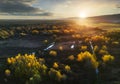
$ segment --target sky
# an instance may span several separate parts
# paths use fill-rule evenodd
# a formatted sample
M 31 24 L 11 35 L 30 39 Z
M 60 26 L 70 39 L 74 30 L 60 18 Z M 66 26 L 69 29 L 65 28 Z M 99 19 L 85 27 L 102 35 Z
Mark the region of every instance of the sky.
M 0 19 L 57 19 L 73 17 L 78 17 L 82 14 L 84 14 L 88 17 L 95 16 L 103 15 L 114 14 L 120 14 L 120 0 L 0 0 Z

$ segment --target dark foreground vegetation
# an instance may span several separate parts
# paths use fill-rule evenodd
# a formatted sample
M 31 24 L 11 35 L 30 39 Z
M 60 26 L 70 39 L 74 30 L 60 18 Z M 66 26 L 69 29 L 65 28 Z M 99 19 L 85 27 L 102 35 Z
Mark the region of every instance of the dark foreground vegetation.
M 0 24 L 0 84 L 120 84 L 120 66 L 119 68 L 120 63 L 119 58 L 120 60 L 120 46 L 120 26 L 119 24 L 105 23 L 98 24 L 98 23 L 85 26 L 86 25 L 79 24 L 75 21 L 39 21 L 41 22 L 36 22 L 36 24 L 30 23 L 20 23 L 20 25 L 17 21 L 14 25 L 13 23 L 7 24 L 4 23 Z M 112 26 L 113 28 L 110 27 Z

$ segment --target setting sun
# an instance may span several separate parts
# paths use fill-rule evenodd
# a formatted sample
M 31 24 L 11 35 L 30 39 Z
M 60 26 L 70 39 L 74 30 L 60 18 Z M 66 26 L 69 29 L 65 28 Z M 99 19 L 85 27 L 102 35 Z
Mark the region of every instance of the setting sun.
M 79 17 L 85 19 L 83 18 L 87 18 L 87 16 L 85 12 L 81 12 L 79 16 Z

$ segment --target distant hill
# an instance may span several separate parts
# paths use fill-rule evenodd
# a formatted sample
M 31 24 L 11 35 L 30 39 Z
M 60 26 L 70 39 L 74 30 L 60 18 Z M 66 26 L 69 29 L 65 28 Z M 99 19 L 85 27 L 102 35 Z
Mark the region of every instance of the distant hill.
M 120 14 L 115 14 L 111 15 L 103 15 L 99 16 L 89 17 L 86 19 L 91 20 L 95 22 L 109 22 L 116 23 L 120 23 Z M 73 17 L 68 19 L 71 19 L 76 20 L 81 18 L 78 17 Z
M 99 16 L 91 17 L 87 18 L 90 19 L 98 21 L 111 22 L 120 22 L 120 14 L 115 14 L 111 15 L 105 15 Z

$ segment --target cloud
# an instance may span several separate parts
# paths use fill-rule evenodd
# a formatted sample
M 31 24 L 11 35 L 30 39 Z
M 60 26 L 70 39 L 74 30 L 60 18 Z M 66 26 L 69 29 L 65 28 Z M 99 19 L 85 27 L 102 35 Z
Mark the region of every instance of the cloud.
M 4 3 L 0 3 L 0 12 L 10 13 L 19 12 L 36 12 L 40 10 L 37 8 L 35 8 L 27 4 L 16 2 L 8 2 Z
M 37 2 L 37 0 L 36 0 L 0 0 L 1 3 L 18 3 L 16 2 L 23 3 L 30 3 L 28 4 L 33 3 Z
M 23 15 L 27 16 L 25 15 L 32 16 L 38 16 L 36 15 L 41 16 L 49 16 L 54 14 L 45 11 L 45 10 L 38 8 L 37 8 L 31 5 L 37 1 L 35 0 L 0 0 L 0 12 L 1 16 L 2 14 L 6 15 L 4 14 L 9 15 L 17 15 L 15 16 L 20 15 L 25 16 Z
M 11 13 L 11 16 L 12 15 L 19 16 L 53 16 L 53 13 L 48 12 L 45 12 L 41 13 Z M 4 15 L 5 15 L 9 16 L 10 14 L 6 13 Z M 1 15 L 3 15 L 3 14 L 0 14 Z

